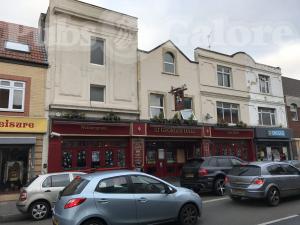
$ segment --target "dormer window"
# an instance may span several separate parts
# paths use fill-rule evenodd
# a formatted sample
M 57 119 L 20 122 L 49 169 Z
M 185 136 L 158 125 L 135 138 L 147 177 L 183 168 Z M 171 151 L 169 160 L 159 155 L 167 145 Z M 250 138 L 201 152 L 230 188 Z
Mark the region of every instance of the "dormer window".
M 5 47 L 8 50 L 18 51 L 21 52 L 28 53 L 30 52 L 29 45 L 15 42 L 7 41 L 6 40 Z
M 170 52 L 166 52 L 164 55 L 164 72 L 167 73 L 175 74 L 175 59 L 174 55 Z

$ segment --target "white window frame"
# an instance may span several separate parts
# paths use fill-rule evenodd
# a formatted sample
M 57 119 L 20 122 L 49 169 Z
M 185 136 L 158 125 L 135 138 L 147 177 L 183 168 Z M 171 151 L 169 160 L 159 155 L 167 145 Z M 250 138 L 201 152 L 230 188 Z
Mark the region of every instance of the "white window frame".
M 154 117 L 151 112 L 151 108 L 158 109 L 162 109 L 164 117 L 165 119 L 165 114 L 164 105 L 165 103 L 164 96 L 163 94 L 151 93 L 150 92 L 149 100 L 149 110 L 150 118 L 154 118 Z M 157 95 L 162 97 L 163 101 L 163 106 L 152 106 L 150 105 L 151 103 L 150 104 L 151 95 Z
M 233 87 L 232 86 L 232 69 L 229 67 L 228 67 L 221 65 L 217 65 L 217 80 L 218 86 L 229 88 Z M 228 76 L 229 80 L 229 86 L 225 86 L 225 78 L 223 77 Z M 219 84 L 219 74 L 221 74 L 222 78 L 222 85 Z M 230 72 L 229 73 L 225 72 L 225 68 L 229 69 Z M 218 69 L 221 68 L 221 70 Z
M 295 119 L 291 114 L 291 120 L 294 121 L 298 121 L 299 120 L 298 113 L 298 108 L 297 104 L 293 103 L 290 105 L 290 110 L 292 114 L 295 114 Z
M 258 107 L 258 109 L 259 125 L 264 126 L 276 126 L 276 109 L 272 108 Z M 263 119 L 262 113 L 263 114 L 265 114 L 268 113 L 270 117 L 271 125 L 267 124 L 264 124 Z M 273 112 L 267 112 L 263 110 L 273 110 Z M 274 123 L 273 125 L 272 115 L 274 115 Z M 261 120 L 261 124 L 260 122 Z
M 164 53 L 163 58 L 163 67 L 164 73 L 175 74 L 176 74 L 176 60 L 175 56 L 172 52 L 168 51 Z M 173 70 L 175 71 L 171 72 L 167 72 L 165 69 L 165 64 L 172 65 L 174 69 Z M 173 63 L 172 63 L 165 61 L 165 56 L 166 54 L 170 54 L 171 55 L 173 59 Z
M 23 81 L 16 81 L 0 79 L 0 89 L 10 90 L 9 91 L 9 95 L 8 108 L 0 108 L 0 111 L 13 112 L 24 112 L 24 108 L 26 89 L 26 83 Z M 22 108 L 20 109 L 13 109 L 14 92 L 15 90 L 19 90 L 23 91 L 22 100 Z M 23 85 L 23 87 L 14 87 L 15 83 L 22 83 Z M 8 82 L 11 84 L 8 86 L 3 85 L 2 86 L 1 81 Z
M 101 67 L 105 66 L 106 62 L 106 43 L 105 39 L 104 39 L 100 37 L 95 36 L 91 36 L 90 39 L 90 52 L 89 63 L 92 65 Z M 93 39 L 98 40 L 104 41 L 103 42 L 103 64 L 98 64 L 90 62 L 92 61 L 91 57 L 91 53 L 92 41 Z
M 222 119 L 225 120 L 224 117 L 224 109 L 228 109 L 230 110 L 230 116 L 231 122 L 229 124 L 236 124 L 234 123 L 233 123 L 232 112 L 233 109 L 238 111 L 238 121 L 240 121 L 240 111 L 239 104 L 224 102 L 219 102 L 218 100 L 217 105 L 217 110 L 220 109 L 222 109 Z M 225 108 L 224 105 L 225 104 L 230 104 L 230 108 Z M 221 106 L 223 107 L 218 106 L 218 103 L 223 105 Z M 232 107 L 235 106 L 237 107 Z M 218 117 L 218 112 L 217 115 Z M 217 119 L 218 121 L 218 118 Z
M 259 83 L 260 93 L 269 94 L 270 92 L 270 77 L 265 75 L 261 75 L 260 73 L 259 78 Z M 264 91 L 263 92 L 263 87 L 266 90 Z

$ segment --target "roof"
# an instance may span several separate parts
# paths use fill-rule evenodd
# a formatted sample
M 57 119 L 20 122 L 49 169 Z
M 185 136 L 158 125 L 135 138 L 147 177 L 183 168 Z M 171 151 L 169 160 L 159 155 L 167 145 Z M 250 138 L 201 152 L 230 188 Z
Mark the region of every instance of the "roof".
M 34 64 L 42 66 L 47 66 L 48 64 L 46 52 L 44 44 L 39 41 L 38 34 L 39 33 L 37 28 L 29 27 L 17 24 L 10 23 L 2 21 L 0 21 L 0 61 L 6 61 L 15 63 L 28 64 Z M 6 49 L 6 42 L 8 41 L 28 45 L 30 52 L 24 52 Z
M 287 96 L 300 97 L 300 80 L 290 78 L 286 77 L 282 77 L 282 81 L 284 96 Z

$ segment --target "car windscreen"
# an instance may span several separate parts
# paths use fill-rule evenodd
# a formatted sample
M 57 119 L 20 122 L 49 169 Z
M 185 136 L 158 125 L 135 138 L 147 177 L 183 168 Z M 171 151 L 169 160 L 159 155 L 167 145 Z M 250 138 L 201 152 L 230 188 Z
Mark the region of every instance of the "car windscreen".
M 230 170 L 228 174 L 234 176 L 260 176 L 261 174 L 261 168 L 259 166 L 251 165 L 236 165 Z
M 84 179 L 80 177 L 76 177 L 70 184 L 65 187 L 61 194 L 61 196 L 68 196 L 73 195 L 80 194 L 82 191 L 86 186 L 89 182 L 89 180 Z
M 32 178 L 29 182 L 24 185 L 23 187 L 28 187 L 40 176 L 35 176 L 37 177 Z

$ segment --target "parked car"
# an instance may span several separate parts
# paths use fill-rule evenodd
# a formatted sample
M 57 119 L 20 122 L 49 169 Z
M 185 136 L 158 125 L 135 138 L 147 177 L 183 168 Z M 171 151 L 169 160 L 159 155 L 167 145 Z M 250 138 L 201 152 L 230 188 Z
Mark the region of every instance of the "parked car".
M 285 162 L 290 164 L 297 168 L 298 169 L 300 169 L 300 161 L 298 160 L 287 160 L 289 161 L 285 161 Z
M 247 163 L 237 157 L 231 156 L 212 156 L 210 157 L 203 157 L 201 158 L 188 160 L 184 165 L 181 172 L 180 181 L 181 186 L 194 190 L 195 192 L 204 191 L 214 191 L 215 194 L 220 196 L 224 195 L 225 191 L 225 185 L 224 181 L 227 173 L 232 169 L 233 165 L 239 165 Z
M 61 193 L 54 207 L 52 220 L 54 225 L 94 225 L 141 224 L 156 224 L 162 222 L 176 221 L 178 220 L 184 225 L 195 225 L 202 211 L 202 201 L 199 195 L 188 189 L 174 186 L 156 177 L 141 172 L 118 170 L 120 171 L 111 171 L 99 172 L 85 175 L 72 181 Z
M 234 166 L 232 170 L 229 173 L 226 180 L 226 186 L 228 190 L 229 194 L 233 200 L 240 200 L 243 198 L 247 198 L 266 199 L 267 203 L 271 206 L 275 206 L 279 204 L 281 198 L 286 197 L 292 195 L 300 194 L 300 171 L 292 165 L 282 162 L 253 162 L 246 165 Z
M 16 204 L 19 211 L 23 213 L 28 214 L 35 220 L 41 220 L 47 218 L 57 198 L 60 191 L 64 189 L 64 187 L 68 185 L 75 177 L 84 175 L 86 173 L 78 172 L 64 172 L 60 173 L 51 173 L 43 175 L 38 176 L 26 185 L 20 190 L 20 195 L 19 199 Z

